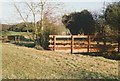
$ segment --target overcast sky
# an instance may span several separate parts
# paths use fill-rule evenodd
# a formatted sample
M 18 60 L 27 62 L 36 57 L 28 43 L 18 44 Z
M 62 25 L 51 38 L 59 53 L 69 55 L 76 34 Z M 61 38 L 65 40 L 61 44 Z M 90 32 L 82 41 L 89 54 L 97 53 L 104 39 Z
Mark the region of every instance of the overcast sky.
M 80 11 L 84 9 L 87 9 L 92 12 L 95 11 L 99 12 L 101 11 L 103 7 L 103 3 L 104 1 L 107 2 L 115 2 L 120 0 L 85 0 L 87 1 L 83 0 L 48 0 L 46 1 L 55 2 L 62 2 L 64 6 L 64 10 L 66 11 L 60 13 L 63 14 L 72 12 L 76 11 L 76 12 Z M 22 22 L 19 18 L 18 20 L 18 15 L 16 14 L 15 9 L 12 3 L 14 2 L 12 1 L 17 2 L 24 2 L 25 0 L 4 0 L 5 1 L 1 0 L 0 1 L 0 11 L 1 9 L 0 14 L 0 23 L 13 23 Z M 27 0 L 25 1 L 32 1 L 37 2 L 40 0 Z

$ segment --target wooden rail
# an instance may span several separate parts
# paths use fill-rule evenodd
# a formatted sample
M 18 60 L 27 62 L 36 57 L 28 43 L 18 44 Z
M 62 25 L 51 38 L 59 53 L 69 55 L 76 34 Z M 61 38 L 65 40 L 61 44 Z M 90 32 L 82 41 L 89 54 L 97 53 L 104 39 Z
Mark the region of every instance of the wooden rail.
M 94 41 L 93 40 L 93 39 L 98 38 L 103 38 L 99 36 L 99 37 L 91 35 L 86 36 L 88 35 L 49 35 L 49 39 L 51 39 L 49 41 L 50 45 L 49 43 L 49 48 L 54 51 L 59 50 L 70 50 L 72 54 L 74 51 L 75 50 L 79 50 L 83 49 L 87 51 L 85 52 L 97 52 L 102 50 L 100 49 L 105 49 L 112 46 L 112 48 L 110 49 L 118 47 L 117 46 L 117 44 L 113 45 L 109 43 L 107 44 L 106 42 L 102 43 L 104 42 Z

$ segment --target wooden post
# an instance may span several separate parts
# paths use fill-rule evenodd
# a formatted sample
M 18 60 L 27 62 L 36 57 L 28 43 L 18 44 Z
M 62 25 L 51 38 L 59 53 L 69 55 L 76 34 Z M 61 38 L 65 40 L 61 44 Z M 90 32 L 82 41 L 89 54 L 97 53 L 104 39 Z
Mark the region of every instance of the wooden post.
M 102 51 L 106 52 L 107 51 L 106 48 L 106 41 L 102 42 L 104 43 L 104 50 Z
M 106 52 L 107 51 L 106 46 L 107 48 L 106 43 L 106 36 L 104 32 L 104 36 L 103 45 L 103 52 Z
M 90 36 L 88 34 L 88 43 L 87 52 L 90 52 Z
M 17 37 L 15 35 L 15 44 L 17 41 Z
M 20 44 L 20 36 L 18 36 L 18 41 Z
M 19 36 L 17 36 L 17 41 L 19 44 Z
M 98 40 L 97 42 L 97 46 L 99 44 Z
M 71 55 L 73 53 L 74 47 L 74 38 L 72 34 L 71 39 Z
M 54 34 L 53 39 L 54 37 L 54 42 L 53 51 L 57 50 L 56 49 L 56 36 Z
M 120 53 L 120 36 L 118 35 L 118 53 Z M 120 33 L 120 26 L 118 27 L 119 29 L 118 28 L 118 33 L 119 35 Z
M 120 53 L 120 40 L 119 42 L 120 38 L 118 38 L 118 53 Z

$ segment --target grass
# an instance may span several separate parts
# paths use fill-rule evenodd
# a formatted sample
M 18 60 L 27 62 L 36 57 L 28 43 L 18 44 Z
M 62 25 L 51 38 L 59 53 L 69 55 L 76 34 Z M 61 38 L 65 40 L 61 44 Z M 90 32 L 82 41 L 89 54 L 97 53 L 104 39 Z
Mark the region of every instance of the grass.
M 118 61 L 114 60 L 107 59 L 102 57 L 97 57 L 85 55 L 77 54 L 70 54 L 61 52 L 45 51 L 46 50 L 40 51 L 33 48 L 30 48 L 18 46 L 12 44 L 2 43 L 2 75 L 3 79 L 116 79 L 118 75 Z
M 20 35 L 18 36 L 24 35 L 28 35 L 28 33 L 26 32 L 20 32 L 8 31 L 0 31 L 0 36 L 11 36 Z M 30 32 L 29 35 L 31 34 Z
M 84 55 L 95 56 L 101 56 L 108 59 L 116 60 L 120 60 L 120 53 L 116 52 L 81 52 L 80 54 Z M 77 53 L 73 53 L 75 54 L 79 54 L 79 52 Z
M 35 43 L 31 41 L 29 42 L 21 41 L 23 42 L 14 43 L 15 45 L 28 47 L 32 48 L 35 47 Z

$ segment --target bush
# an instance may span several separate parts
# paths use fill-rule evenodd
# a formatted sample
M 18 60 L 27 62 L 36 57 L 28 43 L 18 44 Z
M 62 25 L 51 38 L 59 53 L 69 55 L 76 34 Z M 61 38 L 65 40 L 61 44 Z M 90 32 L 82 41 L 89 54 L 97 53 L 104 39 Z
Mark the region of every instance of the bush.
M 40 39 L 40 44 L 44 49 L 48 49 L 49 41 L 49 35 L 57 35 L 61 33 L 62 31 L 62 27 L 59 27 L 55 25 L 51 25 L 44 27 L 44 29 L 40 32 L 39 36 L 40 38 L 39 41 Z
M 38 50 L 44 50 L 40 45 L 37 45 L 34 47 Z

